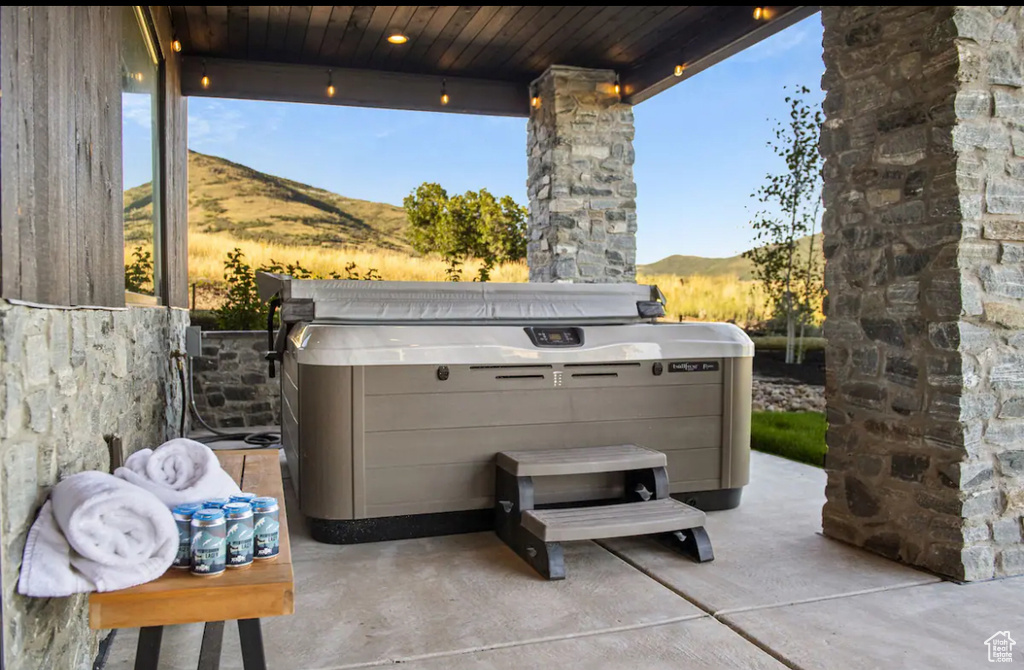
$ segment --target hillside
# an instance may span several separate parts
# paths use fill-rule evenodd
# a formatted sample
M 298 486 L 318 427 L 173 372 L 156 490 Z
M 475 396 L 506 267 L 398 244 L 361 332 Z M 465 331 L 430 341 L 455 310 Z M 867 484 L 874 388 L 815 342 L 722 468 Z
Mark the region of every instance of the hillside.
M 405 237 L 408 224 L 404 209 L 395 206 L 348 198 L 317 188 L 272 175 L 217 157 L 189 151 L 188 159 L 190 232 L 224 233 L 234 238 L 291 246 L 341 245 L 371 247 L 414 254 Z M 124 192 L 126 243 L 151 239 L 149 228 L 152 211 L 152 185 L 147 183 Z
M 638 270 L 647 274 L 671 274 L 683 277 L 694 275 L 714 277 L 734 277 L 741 280 L 753 280 L 753 264 L 741 255 L 724 258 L 708 258 L 697 256 L 673 255 L 653 263 L 638 266 Z M 818 267 L 822 267 L 823 259 L 820 234 L 815 236 L 815 251 L 817 255 Z M 810 237 L 806 236 L 798 240 L 798 249 L 805 252 Z

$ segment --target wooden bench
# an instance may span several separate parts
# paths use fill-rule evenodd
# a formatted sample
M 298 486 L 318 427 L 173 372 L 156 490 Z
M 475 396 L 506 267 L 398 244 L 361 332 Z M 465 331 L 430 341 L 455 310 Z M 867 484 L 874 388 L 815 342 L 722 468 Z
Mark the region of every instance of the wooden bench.
M 237 619 L 245 670 L 265 670 L 266 666 L 260 623 L 260 618 L 292 614 L 294 610 L 294 583 L 282 480 L 278 450 L 217 451 L 222 466 L 244 491 L 277 498 L 280 506 L 280 555 L 274 561 L 255 561 L 248 569 L 228 570 L 219 577 L 207 578 L 191 575 L 189 571 L 172 568 L 157 580 L 132 588 L 89 595 L 89 619 L 91 629 L 140 628 L 135 665 L 136 670 L 157 670 L 163 627 L 169 625 L 206 622 L 199 662 L 199 669 L 218 668 L 224 622 Z

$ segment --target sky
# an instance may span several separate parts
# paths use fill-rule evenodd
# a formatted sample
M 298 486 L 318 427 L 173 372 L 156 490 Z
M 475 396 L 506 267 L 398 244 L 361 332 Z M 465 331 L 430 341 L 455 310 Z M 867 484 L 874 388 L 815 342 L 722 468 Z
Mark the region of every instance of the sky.
M 750 248 L 753 235 L 749 223 L 754 207 L 750 197 L 769 171 L 778 171 L 781 163 L 766 146 L 775 121 L 786 116 L 784 85 L 804 85 L 811 89 L 813 101 L 821 101 L 820 78 L 822 74 L 820 17 L 815 15 L 635 106 L 635 174 L 638 216 L 637 263 L 650 263 L 672 254 L 729 257 Z M 510 195 L 526 206 L 526 119 L 193 97 L 188 100 L 189 148 L 350 197 L 401 205 L 403 198 L 425 180 L 440 183 L 450 194 L 486 188 L 496 195 Z M 125 156 L 125 187 L 150 180 L 143 159 L 130 160 Z M 150 123 L 144 113 L 125 119 L 125 141 Z

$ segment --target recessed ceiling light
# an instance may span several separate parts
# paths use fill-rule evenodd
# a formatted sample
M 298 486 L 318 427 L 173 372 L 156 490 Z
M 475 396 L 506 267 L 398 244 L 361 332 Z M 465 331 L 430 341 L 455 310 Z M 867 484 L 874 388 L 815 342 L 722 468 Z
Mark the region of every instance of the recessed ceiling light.
M 409 38 L 405 35 L 400 33 L 394 33 L 389 35 L 387 39 L 390 43 L 395 44 L 403 44 L 407 42 Z

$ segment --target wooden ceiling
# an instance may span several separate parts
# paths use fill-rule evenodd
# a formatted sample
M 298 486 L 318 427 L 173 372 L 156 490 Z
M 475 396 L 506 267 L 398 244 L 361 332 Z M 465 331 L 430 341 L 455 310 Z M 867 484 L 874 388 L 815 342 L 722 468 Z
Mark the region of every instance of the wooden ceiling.
M 508 84 L 519 90 L 553 64 L 612 69 L 622 76 L 628 97 L 637 101 L 654 94 L 647 89 L 671 86 L 674 63 L 685 62 L 689 69 L 718 54 L 737 51 L 817 11 L 814 7 L 765 7 L 765 18 L 755 19 L 753 7 L 667 6 L 293 6 L 171 6 L 172 22 L 187 62 L 206 59 L 208 69 L 226 64 L 222 77 L 235 80 L 248 69 L 250 77 L 262 70 L 252 65 L 269 63 L 487 81 Z M 403 45 L 389 44 L 387 37 L 398 32 L 410 39 Z M 182 89 L 191 94 L 217 95 L 185 83 Z

